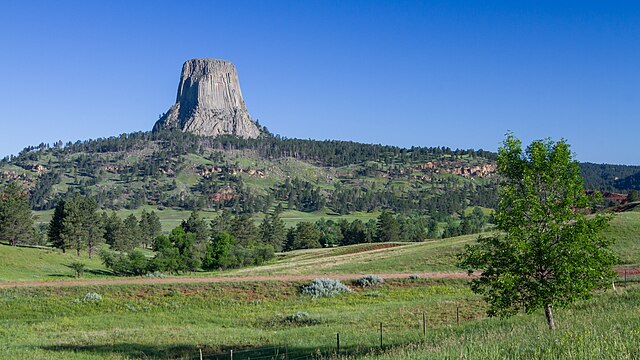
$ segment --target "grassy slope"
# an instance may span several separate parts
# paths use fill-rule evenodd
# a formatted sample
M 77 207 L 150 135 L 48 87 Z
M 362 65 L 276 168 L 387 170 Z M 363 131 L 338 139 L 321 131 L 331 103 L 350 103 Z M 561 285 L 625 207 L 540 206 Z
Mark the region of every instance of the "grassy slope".
M 556 318 L 559 329 L 555 332 L 548 332 L 541 311 L 530 315 L 520 315 L 508 320 L 484 318 L 484 303 L 471 293 L 463 281 L 402 280 L 388 283 L 379 288 L 362 290 L 333 298 L 314 300 L 299 293 L 300 283 L 275 283 L 271 282 L 236 284 L 138 286 L 104 286 L 88 288 L 58 288 L 8 289 L 0 291 L 0 359 L 60 359 L 197 358 L 199 348 L 209 358 L 229 359 L 229 349 L 234 349 L 234 359 L 258 358 L 270 354 L 276 345 L 292 359 L 320 352 L 327 354 L 335 350 L 335 333 L 340 332 L 342 353 L 354 358 L 413 359 L 525 359 L 529 358 L 630 359 L 640 356 L 640 288 L 632 287 L 597 295 L 594 300 L 579 302 L 566 310 L 556 309 Z M 318 323 L 302 325 L 282 322 L 282 318 L 298 311 L 306 311 Z M 89 291 L 99 293 L 104 299 L 97 303 L 78 302 Z M 384 324 L 384 354 L 377 354 L 379 335 L 377 330 L 380 322 Z M 427 315 L 428 334 L 423 338 L 421 326 L 423 310 Z M 460 324 L 456 324 L 456 306 L 460 309 Z
M 456 254 L 462 250 L 465 244 L 470 243 L 476 239 L 478 235 L 467 235 L 458 237 L 431 241 L 424 243 L 411 243 L 389 248 L 375 249 L 378 244 L 371 244 L 372 250 L 368 251 L 360 245 L 335 249 L 322 249 L 304 250 L 287 253 L 274 264 L 232 271 L 233 275 L 244 274 L 324 274 L 347 273 L 379 273 L 402 272 L 435 271 L 461 271 L 456 266 Z
M 336 221 L 343 219 L 350 221 L 358 219 L 364 222 L 375 219 L 379 216 L 379 212 L 364 213 L 360 212 L 356 212 L 346 215 L 338 215 L 326 209 L 315 212 L 302 212 L 294 210 L 287 210 L 282 213 L 281 217 L 287 227 L 295 226 L 298 222 L 305 221 L 314 222 L 321 219 L 330 219 Z M 147 212 L 154 211 L 160 219 L 163 232 L 168 233 L 190 215 L 192 211 L 166 208 L 162 209 L 152 206 L 144 206 L 134 210 L 128 210 L 124 209 L 117 212 L 119 216 L 123 219 L 130 214 L 134 214 L 139 218 L 144 208 Z M 36 217 L 36 223 L 49 223 L 53 214 L 53 210 L 33 212 Z M 199 212 L 202 218 L 210 220 L 218 216 L 215 211 L 204 210 Z M 264 217 L 264 214 L 260 213 L 254 217 L 256 224 L 260 223 Z
M 422 271 L 460 271 L 456 266 L 456 254 L 462 250 L 465 244 L 472 243 L 479 235 L 468 235 L 459 237 L 430 241 L 423 243 L 412 243 L 397 247 L 378 249 L 374 249 L 380 244 L 364 244 L 340 248 L 303 250 L 286 253 L 275 262 L 264 266 L 233 270 L 221 273 L 221 275 L 313 274 L 359 273 L 415 272 Z M 62 254 L 56 251 L 22 248 L 16 248 L 0 245 L 0 281 L 19 281 L 59 279 L 61 275 L 66 274 L 70 276 L 72 272 L 66 265 L 75 259 L 74 256 Z M 616 239 L 614 249 L 623 264 L 640 264 L 640 242 L 637 237 L 640 232 L 640 212 L 624 212 L 616 215 L 605 235 Z M 96 258 L 90 261 L 83 258 L 91 271 L 99 272 L 105 269 Z M 171 210 L 165 210 L 170 216 L 177 216 L 172 220 L 179 224 L 181 213 Z M 296 220 L 294 211 L 285 214 L 291 222 Z M 362 216 L 363 221 L 367 216 L 355 214 L 354 217 Z M 198 273 L 198 275 L 211 275 L 211 273 Z M 212 216 L 212 213 L 205 213 L 204 216 Z M 305 214 L 308 220 L 313 215 Z M 89 273 L 87 276 L 100 276 Z M 165 214 L 165 221 L 170 219 Z
M 96 255 L 92 260 L 83 255 L 79 258 L 71 253 L 64 254 L 57 250 L 40 249 L 15 247 L 0 245 L 0 282 L 13 281 L 32 281 L 48 279 L 54 279 L 69 278 L 75 273 L 66 265 L 79 260 L 87 265 L 89 272 L 84 276 L 88 278 L 95 277 L 100 277 L 99 273 L 106 270 Z
M 611 226 L 606 230 L 605 235 L 616 240 L 615 244 L 613 248 L 620 258 L 622 264 L 631 264 L 635 265 L 640 264 L 640 211 L 630 211 L 628 212 L 618 213 L 611 222 Z

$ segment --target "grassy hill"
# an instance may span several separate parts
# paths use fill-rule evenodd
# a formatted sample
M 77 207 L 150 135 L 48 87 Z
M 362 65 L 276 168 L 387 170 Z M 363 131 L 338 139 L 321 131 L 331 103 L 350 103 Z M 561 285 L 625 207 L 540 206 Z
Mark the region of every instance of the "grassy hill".
M 286 208 L 311 212 L 326 208 L 343 214 L 361 211 L 367 212 L 384 207 L 399 210 L 427 210 L 417 199 L 435 199 L 447 192 L 465 189 L 464 198 L 458 199 L 458 206 L 466 207 L 468 202 L 494 202 L 490 194 L 480 193 L 492 190 L 495 154 L 481 150 L 453 150 L 443 147 L 403 149 L 398 147 L 364 144 L 342 141 L 322 141 L 285 139 L 272 135 L 253 140 L 229 137 L 207 138 L 179 132 L 170 133 L 136 133 L 110 138 L 50 146 L 46 144 L 26 148 L 18 155 L 0 160 L 0 182 L 20 180 L 30 191 L 34 210 L 48 210 L 59 200 L 76 191 L 95 198 L 101 207 L 107 209 L 136 209 L 145 205 L 184 209 L 200 208 L 209 209 L 229 208 L 238 211 L 255 213 L 268 211 L 276 202 L 284 202 Z M 286 189 L 281 188 L 291 182 Z
M 74 273 L 72 269 L 68 266 L 73 262 L 80 261 L 86 264 L 89 270 L 84 277 L 90 278 L 106 276 L 102 273 L 107 271 L 97 256 L 91 259 L 85 256 L 78 257 L 71 253 L 64 254 L 60 251 L 56 249 L 13 247 L 5 245 L 0 245 L 0 282 L 17 281 L 32 281 L 62 279 L 69 279 Z
M 311 274 L 383 273 L 446 271 L 460 271 L 456 266 L 456 256 L 464 247 L 477 239 L 478 235 L 468 235 L 418 243 L 382 243 L 362 244 L 342 247 L 293 251 L 281 254 L 275 261 L 267 265 L 214 273 L 218 275 L 266 275 Z M 52 280 L 71 277 L 73 272 L 67 265 L 76 260 L 76 256 L 69 254 L 62 254 L 59 250 L 27 248 L 17 248 L 1 245 L 0 253 L 0 281 Z M 631 211 L 615 214 L 610 226 L 605 232 L 605 236 L 615 239 L 614 250 L 623 265 L 640 265 L 640 212 Z M 89 259 L 84 256 L 80 260 L 86 263 L 90 271 L 86 276 L 90 278 L 107 276 L 104 268 L 97 258 Z M 211 275 L 211 273 L 199 272 L 192 275 L 199 276 Z M 299 221 L 295 217 L 289 221 Z

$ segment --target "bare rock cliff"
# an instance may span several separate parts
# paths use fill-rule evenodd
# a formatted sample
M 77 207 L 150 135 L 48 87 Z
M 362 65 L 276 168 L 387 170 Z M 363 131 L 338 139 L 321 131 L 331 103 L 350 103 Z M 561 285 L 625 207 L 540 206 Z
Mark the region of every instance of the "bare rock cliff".
M 235 67 L 231 62 L 215 59 L 193 59 L 185 62 L 183 66 L 175 104 L 154 124 L 154 130 L 167 129 L 179 129 L 184 131 L 206 136 L 215 136 L 225 134 L 230 134 L 245 138 L 255 138 L 260 135 L 260 131 L 248 112 L 240 89 L 238 77 Z

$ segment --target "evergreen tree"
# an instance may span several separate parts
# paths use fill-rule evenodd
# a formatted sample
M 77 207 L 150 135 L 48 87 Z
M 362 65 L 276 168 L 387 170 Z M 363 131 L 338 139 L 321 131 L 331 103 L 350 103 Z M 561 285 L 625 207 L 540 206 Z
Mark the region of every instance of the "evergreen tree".
M 60 200 L 57 204 L 54 211 L 52 218 L 50 221 L 47 234 L 49 241 L 53 246 L 57 248 L 62 249 L 63 253 L 66 252 L 66 248 L 64 240 L 62 236 L 64 215 L 65 211 L 65 200 Z
M 11 182 L 5 188 L 0 195 L 0 239 L 8 242 L 15 247 L 18 243 L 25 242 L 29 242 L 33 237 L 34 232 L 33 225 L 33 216 L 27 195 L 21 185 L 16 182 Z
M 129 214 L 125 219 L 122 224 L 122 233 L 120 238 L 121 244 L 118 250 L 125 251 L 130 251 L 137 247 L 141 245 L 141 233 L 139 225 L 138 220 L 133 214 Z
M 234 222 L 234 216 L 227 209 L 223 209 L 221 213 L 215 218 L 211 222 L 211 228 L 212 236 L 215 237 L 218 233 L 225 232 L 232 233 L 232 226 Z
M 321 234 L 315 224 L 310 222 L 302 221 L 297 224 L 295 228 L 289 229 L 287 236 L 286 250 L 306 249 L 315 248 L 320 248 L 321 246 L 320 242 Z
M 384 211 L 378 217 L 377 225 L 377 229 L 376 240 L 379 242 L 386 242 L 399 241 L 401 237 L 400 227 L 398 222 L 392 213 Z
M 258 230 L 249 214 L 243 214 L 237 217 L 236 217 L 232 224 L 231 232 L 235 238 L 237 243 L 238 244 L 245 247 L 252 245 L 257 241 L 259 235 Z
M 275 251 L 282 251 L 282 249 L 286 240 L 286 236 L 287 232 L 284 223 L 280 217 L 278 212 L 273 212 L 273 213 L 265 217 L 262 222 L 259 229 L 260 238 L 263 243 L 272 245 Z
M 123 251 L 127 248 L 125 236 L 122 221 L 116 212 L 112 212 L 108 217 L 102 216 L 103 226 L 105 230 L 104 238 L 107 244 L 111 246 L 114 250 Z
M 86 229 L 86 243 L 88 250 L 88 254 L 89 258 L 92 258 L 94 251 L 104 240 L 104 228 L 103 228 L 100 215 L 97 211 L 98 207 L 96 201 L 91 198 L 85 198 L 82 204 L 84 215 L 84 219 L 83 219 Z
M 153 244 L 155 238 L 160 235 L 161 231 L 161 224 L 159 218 L 154 211 L 148 212 L 145 210 L 141 213 L 139 224 L 141 240 L 143 246 L 147 248 Z
M 64 206 L 63 227 L 61 236 L 64 243 L 65 248 L 71 248 L 76 250 L 77 256 L 80 256 L 81 252 L 86 246 L 88 235 L 88 230 L 86 226 L 86 220 L 84 201 L 83 197 L 77 193 L 72 199 L 66 202 Z

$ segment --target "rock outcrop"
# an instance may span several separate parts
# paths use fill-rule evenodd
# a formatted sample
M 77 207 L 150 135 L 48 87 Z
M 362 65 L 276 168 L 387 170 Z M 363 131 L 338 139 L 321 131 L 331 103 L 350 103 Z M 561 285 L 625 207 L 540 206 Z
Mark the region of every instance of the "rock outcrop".
M 179 129 L 184 131 L 206 136 L 213 136 L 228 134 L 246 138 L 257 138 L 260 134 L 260 130 L 249 114 L 243 99 L 235 66 L 231 62 L 215 59 L 193 59 L 185 62 L 183 66 L 175 104 L 155 123 L 154 130 L 167 129 Z

